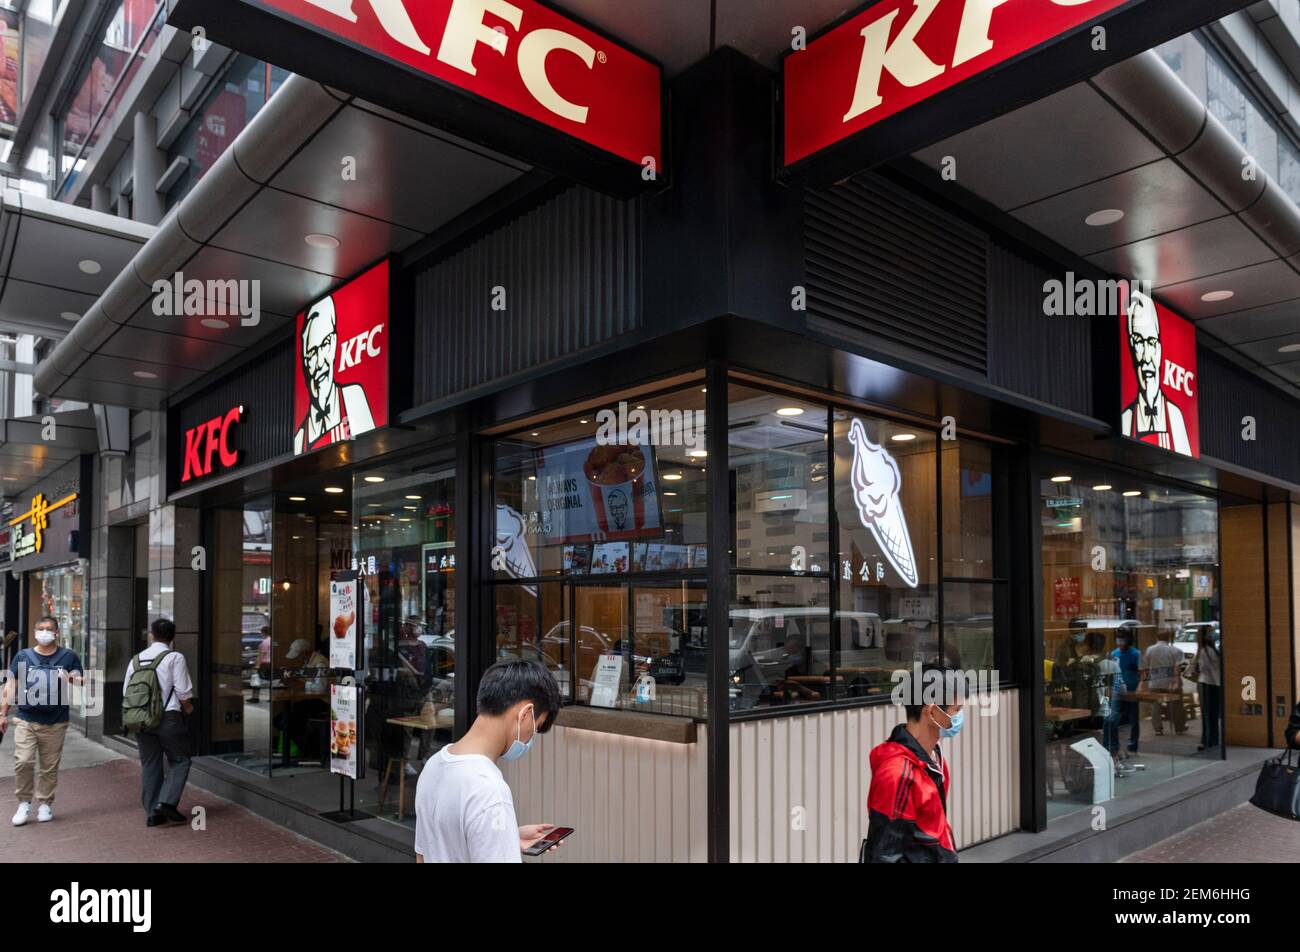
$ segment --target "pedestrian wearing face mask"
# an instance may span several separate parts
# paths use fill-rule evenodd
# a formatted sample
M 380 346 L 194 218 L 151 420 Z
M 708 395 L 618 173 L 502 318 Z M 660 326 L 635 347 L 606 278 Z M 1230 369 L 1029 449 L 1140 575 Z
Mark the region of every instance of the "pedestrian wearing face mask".
M 58 771 L 69 721 L 70 687 L 83 683 L 83 668 L 76 653 L 58 644 L 58 623 L 52 616 L 44 616 L 37 621 L 34 633 L 35 647 L 16 652 L 9 669 L 10 676 L 0 694 L 0 735 L 8 730 L 10 705 L 17 704 L 15 735 L 15 788 L 18 808 L 12 819 L 13 826 L 26 825 L 35 802 L 38 822 L 52 821 Z
M 521 863 L 523 851 L 539 841 L 554 824 L 542 823 L 520 826 L 517 822 L 511 792 L 496 762 L 516 760 L 530 751 L 538 734 L 547 733 L 560 707 L 560 693 L 555 679 L 540 663 L 515 659 L 497 662 L 485 671 L 477 695 L 477 717 L 465 735 L 430 758 L 420 773 L 415 797 L 416 817 L 415 848 L 417 863 Z
M 939 741 L 956 737 L 964 725 L 963 692 L 958 672 L 949 672 L 936 666 L 926 666 L 919 683 L 913 676 L 901 683 L 906 721 L 896 725 L 888 740 L 870 751 L 871 778 L 868 796 L 869 830 L 858 856 L 863 863 L 956 863 L 957 853 L 947 810 L 950 782 L 949 769 Z

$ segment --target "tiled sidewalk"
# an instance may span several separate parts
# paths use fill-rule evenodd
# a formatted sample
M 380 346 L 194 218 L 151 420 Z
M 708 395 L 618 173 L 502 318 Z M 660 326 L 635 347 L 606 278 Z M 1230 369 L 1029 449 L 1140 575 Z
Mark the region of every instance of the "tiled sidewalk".
M 1276 817 L 1248 804 L 1243 804 L 1191 827 L 1181 833 L 1124 858 L 1121 863 L 1194 863 L 1198 862 L 1233 863 L 1300 863 L 1300 822 Z
M 263 863 L 348 862 L 345 857 L 252 814 L 248 810 L 191 786 L 187 788 L 179 808 L 189 816 L 197 806 L 205 809 L 206 830 L 173 823 L 153 828 L 146 827 L 144 813 L 140 805 L 139 763 L 125 757 L 94 766 L 61 770 L 52 823 L 37 823 L 34 814 L 27 825 L 17 829 L 9 823 L 15 806 L 11 779 L 0 781 L 0 864 L 30 862 L 163 862 L 188 863 L 253 862 Z

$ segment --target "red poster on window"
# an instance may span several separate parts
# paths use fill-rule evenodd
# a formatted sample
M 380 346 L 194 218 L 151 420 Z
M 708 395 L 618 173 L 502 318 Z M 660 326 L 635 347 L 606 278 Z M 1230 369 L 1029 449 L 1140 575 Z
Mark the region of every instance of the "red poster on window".
M 388 423 L 388 386 L 389 264 L 386 260 L 315 303 L 297 316 L 293 445 L 296 456 L 362 435 Z
M 1071 618 L 1079 614 L 1081 607 L 1081 596 L 1080 579 L 1076 577 L 1059 577 L 1054 580 L 1053 616 L 1060 618 Z
M 1120 318 L 1121 431 L 1123 435 L 1193 458 L 1200 457 L 1196 335 L 1192 324 L 1141 291 L 1130 291 L 1127 283 L 1122 283 L 1122 312 Z

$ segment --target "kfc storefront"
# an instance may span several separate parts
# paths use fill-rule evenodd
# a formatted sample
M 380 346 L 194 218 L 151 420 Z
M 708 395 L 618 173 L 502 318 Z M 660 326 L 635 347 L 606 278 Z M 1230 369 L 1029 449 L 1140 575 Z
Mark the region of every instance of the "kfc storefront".
M 1199 327 L 1203 289 L 1150 234 L 1087 231 L 1145 218 L 1138 208 L 1046 241 L 1035 202 L 1083 187 L 1091 164 L 1043 161 L 1003 182 L 998 148 L 1083 150 L 1105 68 L 1126 69 L 1124 91 L 1141 91 L 1127 58 L 1221 13 L 1228 3 L 1190 3 L 1180 17 L 1149 2 L 868 3 L 768 64 L 728 46 L 670 72 L 629 45 L 538 2 L 359 5 L 353 20 L 320 0 L 238 0 L 211 38 L 300 72 L 240 136 L 241 162 L 263 159 L 270 190 L 365 206 L 329 235 L 315 205 L 301 216 L 314 259 L 312 293 L 286 294 L 275 332 L 168 399 L 168 500 L 201 511 L 200 745 L 207 779 L 244 803 L 266 794 L 312 818 L 337 808 L 341 774 L 362 818 L 330 829 L 409 849 L 413 779 L 428 756 L 468 729 L 480 674 L 500 657 L 533 658 L 555 674 L 566 708 L 529 758 L 505 768 L 520 816 L 578 827 L 562 860 L 852 861 L 866 829 L 867 754 L 897 723 L 893 672 L 938 661 L 974 679 L 966 729 L 951 744 L 953 822 L 961 849 L 1028 832 L 1046 835 L 1019 851 L 1074 848 L 1100 803 L 1120 828 L 1167 789 L 1169 804 L 1191 804 L 1186 784 L 1236 783 L 1225 745 L 1266 745 L 1279 698 L 1293 695 L 1280 612 L 1258 593 L 1289 591 L 1297 467 L 1241 435 L 1245 416 L 1271 435 L 1295 434 L 1295 401 L 1227 359 Z M 1116 177 L 1154 161 L 1118 124 L 1103 153 Z M 1259 700 L 1227 704 L 1222 687 L 1245 675 L 1262 678 Z M 356 191 L 338 186 L 338 142 L 356 150 Z M 176 23 L 201 22 L 204 0 L 179 0 Z M 359 688 L 339 733 L 335 688 Z M 297 257 L 245 234 L 250 255 Z

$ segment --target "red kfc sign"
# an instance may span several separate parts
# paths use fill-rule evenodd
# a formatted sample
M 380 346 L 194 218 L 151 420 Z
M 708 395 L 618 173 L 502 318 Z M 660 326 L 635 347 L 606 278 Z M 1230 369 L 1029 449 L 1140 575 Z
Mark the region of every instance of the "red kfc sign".
M 387 259 L 318 301 L 297 316 L 293 450 L 297 456 L 388 425 L 389 264 Z
M 1140 290 L 1130 290 L 1127 283 L 1121 283 L 1123 307 L 1120 318 L 1121 428 L 1122 434 L 1196 459 L 1200 455 L 1196 339 L 1194 326 Z
M 639 166 L 648 158 L 663 170 L 660 66 L 536 0 L 236 0 L 223 0 L 217 10 L 204 0 L 186 0 L 172 19 L 184 28 L 193 20 L 214 37 L 247 52 L 258 52 L 258 30 L 248 25 L 241 31 L 219 21 L 243 14 L 239 7 L 271 13 L 343 43 L 455 87 Z M 293 59 L 300 50 L 288 49 L 268 57 L 276 62 L 354 92 L 359 91 L 347 76 L 319 76 L 330 69 L 328 55 L 300 64 Z M 304 32 L 293 46 L 302 47 L 309 39 Z
M 184 432 L 184 452 L 181 482 L 186 483 L 198 478 L 208 476 L 218 469 L 231 469 L 239 463 L 239 452 L 233 445 L 233 432 L 236 425 L 242 421 L 244 409 L 241 405 Z
M 1053 41 L 1133 1 L 1129 0 L 879 0 L 810 42 L 805 49 L 791 53 L 784 59 L 784 162 L 787 167 L 996 66 Z M 1096 70 L 1106 63 L 1097 57 Z

